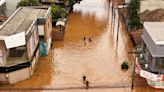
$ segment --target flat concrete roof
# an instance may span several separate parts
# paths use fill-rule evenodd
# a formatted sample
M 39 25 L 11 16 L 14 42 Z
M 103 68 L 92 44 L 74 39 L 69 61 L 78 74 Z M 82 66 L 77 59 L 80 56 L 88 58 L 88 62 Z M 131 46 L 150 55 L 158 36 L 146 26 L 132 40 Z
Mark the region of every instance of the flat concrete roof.
M 16 10 L 14 14 L 13 12 L 13 14 L 4 24 L 0 30 L 0 36 L 8 36 L 19 33 L 24 31 L 26 32 L 34 20 L 39 17 L 44 17 L 47 11 L 46 9 L 36 9 L 28 7 L 22 7 L 18 9 L 17 8 L 17 12 Z
M 160 45 L 164 45 L 164 22 L 144 22 L 144 27 L 145 29 L 148 33 L 152 39 L 155 43 L 155 44 Z

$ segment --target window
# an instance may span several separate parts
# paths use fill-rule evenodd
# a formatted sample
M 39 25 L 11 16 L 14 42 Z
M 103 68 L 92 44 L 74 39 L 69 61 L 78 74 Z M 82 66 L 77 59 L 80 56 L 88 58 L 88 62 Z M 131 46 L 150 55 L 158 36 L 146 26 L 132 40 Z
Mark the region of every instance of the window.
M 28 56 L 27 53 L 26 49 L 27 51 L 25 44 L 24 46 L 14 47 L 16 48 L 11 48 L 7 50 L 7 65 L 13 65 L 22 63 L 27 61 Z
M 155 68 L 160 69 L 164 69 L 164 57 L 159 57 L 155 58 Z
M 26 49 L 26 47 L 24 46 L 19 46 L 21 47 L 11 48 L 9 50 L 9 57 L 22 57 L 22 56 L 24 53 Z
M 35 52 L 37 45 L 38 47 L 39 38 L 37 30 L 35 29 L 32 35 L 31 34 L 31 38 L 29 40 L 29 48 L 30 50 L 29 54 L 30 52 L 30 56 L 31 58 L 34 53 L 34 50 Z

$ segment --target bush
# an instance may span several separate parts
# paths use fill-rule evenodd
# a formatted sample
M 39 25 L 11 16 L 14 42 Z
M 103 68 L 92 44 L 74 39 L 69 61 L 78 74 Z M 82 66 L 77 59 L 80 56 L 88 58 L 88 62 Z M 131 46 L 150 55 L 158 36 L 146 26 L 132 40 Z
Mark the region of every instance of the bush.
M 128 24 L 132 30 L 134 27 L 135 29 L 139 29 L 142 25 L 139 19 L 137 18 L 133 18 L 135 19 L 130 20 L 129 24 Z
M 121 65 L 121 69 L 129 69 L 129 66 L 127 62 L 125 60 Z
M 66 17 L 68 13 L 68 11 L 66 9 L 54 4 L 51 6 L 52 22 L 55 23 L 58 19 L 59 18 L 66 18 Z
M 35 6 L 39 5 L 39 0 L 21 0 L 17 5 L 17 7 L 24 6 Z

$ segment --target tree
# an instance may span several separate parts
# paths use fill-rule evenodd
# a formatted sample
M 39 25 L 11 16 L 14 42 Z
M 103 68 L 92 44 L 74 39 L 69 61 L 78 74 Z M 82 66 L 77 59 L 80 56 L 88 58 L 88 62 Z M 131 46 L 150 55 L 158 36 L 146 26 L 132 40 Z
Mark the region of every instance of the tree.
M 133 18 L 135 19 L 130 20 L 129 25 L 132 30 L 133 28 L 136 29 L 140 28 L 142 25 L 139 19 L 137 18 Z
M 139 28 L 141 24 L 140 21 L 139 15 L 138 15 L 140 8 L 140 0 L 131 0 L 129 5 L 128 8 L 129 21 L 128 25 L 129 23 L 130 28 Z
M 57 23 L 55 22 L 59 19 L 57 18 L 65 18 L 67 16 L 68 12 L 65 8 L 63 8 L 58 5 L 53 4 L 51 7 L 51 9 L 52 19 L 53 23 Z
M 131 19 L 135 18 L 139 18 L 138 15 L 140 8 L 140 0 L 131 0 L 129 6 L 128 5 L 128 10 L 129 18 Z

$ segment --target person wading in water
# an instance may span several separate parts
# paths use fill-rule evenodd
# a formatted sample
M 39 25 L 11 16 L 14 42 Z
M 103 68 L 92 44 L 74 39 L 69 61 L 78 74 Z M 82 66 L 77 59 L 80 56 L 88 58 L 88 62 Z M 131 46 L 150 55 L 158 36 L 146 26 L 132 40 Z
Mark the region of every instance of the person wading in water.
M 86 39 L 84 36 L 83 40 L 85 41 Z
M 89 42 L 92 42 L 91 38 L 89 38 Z
M 90 88 L 89 87 L 89 81 L 86 81 L 86 89 Z
M 84 74 L 83 79 L 84 83 L 86 80 L 86 76 Z

